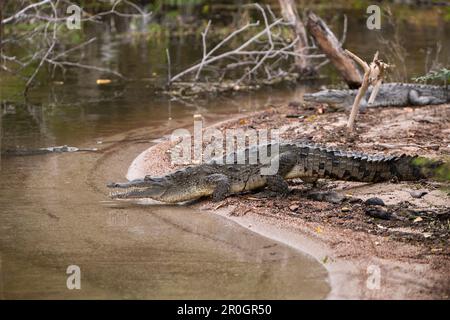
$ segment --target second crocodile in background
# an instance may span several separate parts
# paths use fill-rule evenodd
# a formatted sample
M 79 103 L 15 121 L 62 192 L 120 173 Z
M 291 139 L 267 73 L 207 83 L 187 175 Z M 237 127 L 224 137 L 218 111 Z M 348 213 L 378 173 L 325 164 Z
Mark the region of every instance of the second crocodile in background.
M 362 109 L 367 107 L 402 106 L 417 106 L 441 104 L 450 102 L 450 89 L 443 86 L 426 85 L 407 83 L 386 83 L 381 85 L 380 89 L 373 104 L 367 103 L 373 88 L 370 86 L 360 104 Z M 338 107 L 347 109 L 351 107 L 358 91 L 359 90 L 338 90 L 330 89 L 304 95 L 304 100 L 308 102 L 325 103 Z
M 271 191 L 286 195 L 290 191 L 286 179 L 300 178 L 307 183 L 320 178 L 327 178 L 339 180 L 370 182 L 376 182 L 393 180 L 418 180 L 430 177 L 441 162 L 427 159 L 403 155 L 397 156 L 371 155 L 357 152 L 348 152 L 305 143 L 282 143 L 276 146 L 278 151 L 261 160 L 261 147 L 252 147 L 236 154 L 232 153 L 224 157 L 222 162 L 212 161 L 197 165 L 190 166 L 161 177 L 147 177 L 123 183 L 111 183 L 107 187 L 127 190 L 111 194 L 112 198 L 119 199 L 148 198 L 164 202 L 172 203 L 183 202 L 193 200 L 206 196 L 212 196 L 214 201 L 219 201 L 232 194 L 266 187 Z M 273 164 L 274 159 L 278 164 L 276 173 L 272 175 L 263 175 L 260 170 Z M 242 152 L 245 156 L 245 163 L 239 163 L 235 161 Z M 259 160 L 253 165 L 248 160 L 256 153 Z M 272 149 L 265 147 L 264 152 Z

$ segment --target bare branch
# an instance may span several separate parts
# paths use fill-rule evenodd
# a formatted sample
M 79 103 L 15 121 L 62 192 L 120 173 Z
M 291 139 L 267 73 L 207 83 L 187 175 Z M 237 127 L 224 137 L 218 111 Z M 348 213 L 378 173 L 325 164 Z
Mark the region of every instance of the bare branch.
M 370 65 L 354 54 L 347 50 L 345 52 L 349 55 L 363 67 L 365 71 L 362 84 L 358 91 L 353 104 L 348 122 L 347 127 L 350 132 L 354 131 L 355 123 L 356 118 L 359 110 L 360 103 L 365 94 L 369 87 L 369 85 L 373 85 L 373 89 L 370 97 L 368 100 L 368 104 L 372 104 L 374 101 L 381 85 L 385 72 L 390 66 L 378 59 L 379 53 L 377 50 L 375 54 L 372 61 Z
M 195 72 L 194 81 L 198 80 L 202 71 L 209 65 L 220 62 L 226 59 L 234 60 L 235 58 L 244 56 L 246 58 L 239 58 L 239 63 L 227 64 L 224 71 L 240 66 L 247 65 L 252 66 L 241 77 L 236 84 L 253 75 L 262 67 L 268 79 L 272 77 L 270 70 L 272 66 L 265 63 L 270 59 L 275 59 L 293 57 L 307 57 L 313 59 L 322 59 L 326 56 L 322 54 L 314 54 L 309 51 L 318 49 L 315 46 L 311 47 L 303 47 L 298 51 L 298 45 L 299 37 L 289 42 L 283 39 L 280 27 L 290 25 L 290 22 L 286 23 L 282 18 L 277 18 L 268 6 L 266 10 L 260 4 L 253 4 L 261 14 L 264 24 L 264 29 L 258 32 L 245 41 L 238 47 L 214 56 L 215 52 L 229 44 L 230 40 L 253 27 L 259 26 L 260 22 L 254 23 L 249 23 L 231 33 L 209 51 L 207 51 L 207 34 L 210 28 L 210 21 L 207 25 L 204 32 L 202 32 L 202 40 L 203 54 L 200 62 L 180 72 L 171 78 L 171 83 L 178 81 L 190 73 Z M 254 49 L 248 50 L 250 46 L 256 47 Z M 274 20 L 269 22 L 269 17 Z
M 171 61 L 168 47 L 166 50 L 167 61 L 168 63 L 168 79 L 167 83 L 170 84 L 171 82 Z
M 60 67 L 64 73 L 67 67 L 71 67 L 94 70 L 111 74 L 121 78 L 126 78 L 118 72 L 107 68 L 88 65 L 82 62 L 83 54 L 82 49 L 93 43 L 97 39 L 93 38 L 70 48 L 65 47 L 58 35 L 61 28 L 65 26 L 67 18 L 63 16 L 58 16 L 59 4 L 69 5 L 75 4 L 69 0 L 51 0 L 33 1 L 21 1 L 21 6 L 16 13 L 0 21 L 0 26 L 22 22 L 32 22 L 37 24 L 33 30 L 24 32 L 13 32 L 6 38 L 2 37 L 0 45 L 3 49 L 5 44 L 9 44 L 10 48 L 20 49 L 13 52 L 21 52 L 17 55 L 0 52 L 1 69 L 19 77 L 26 75 L 24 94 L 26 95 L 44 65 L 49 65 L 52 69 L 48 76 L 53 77 L 55 70 Z M 126 17 L 139 17 L 146 18 L 153 13 L 144 10 L 136 4 L 127 0 L 113 0 L 110 9 L 93 15 L 83 10 L 81 21 L 98 23 L 102 16 L 115 15 Z M 127 6 L 132 8 L 133 13 L 125 13 L 118 11 L 119 5 Z M 30 76 L 26 71 L 27 67 L 37 64 Z M 70 57 L 80 51 L 78 62 Z
M 345 49 L 346 54 L 347 54 L 357 62 L 363 69 L 366 73 L 369 69 L 369 65 L 364 61 L 360 58 L 351 52 L 349 50 Z
M 347 34 L 348 22 L 347 15 L 344 14 L 344 17 L 343 30 L 340 42 L 341 46 L 345 43 Z
M 242 76 L 237 82 L 238 85 L 243 79 L 251 74 L 260 67 L 269 56 L 269 55 L 273 54 L 274 46 L 274 44 L 272 40 L 272 33 L 270 29 L 269 24 L 267 17 L 267 16 L 264 10 L 259 4 L 255 4 L 255 5 L 260 11 L 263 17 L 265 26 L 265 31 L 267 35 L 270 47 L 269 49 L 256 65 L 249 71 Z
M 42 6 L 46 4 L 51 2 L 51 0 L 44 0 L 42 1 L 37 3 L 31 4 L 21 10 L 10 17 L 7 18 L 2 20 L 2 24 L 6 24 L 20 17 L 26 12 L 29 10 L 34 9 L 37 7 Z
M 24 95 L 26 96 L 31 84 L 39 71 L 43 64 L 44 63 L 56 44 L 56 25 L 54 25 L 53 29 L 52 42 L 50 46 L 45 54 L 42 58 L 40 62 L 30 78 L 28 80 L 26 83 L 24 91 Z M 57 18 L 57 11 L 55 6 L 53 2 L 49 1 L 52 8 L 55 18 Z M 48 22 L 46 27 L 45 32 L 47 32 L 46 30 L 50 23 L 49 24 Z M 53 23 L 56 24 L 56 22 Z
M 62 66 L 66 65 L 67 66 L 76 67 L 84 69 L 96 70 L 97 71 L 108 73 L 115 75 L 120 78 L 125 79 L 126 79 L 122 74 L 116 71 L 106 68 L 99 67 L 95 66 L 72 62 L 66 61 L 56 61 L 49 59 L 45 59 L 45 61 L 51 64 L 59 65 Z
M 207 34 L 211 24 L 211 20 L 209 20 L 204 32 L 201 33 L 202 37 L 203 50 L 203 54 L 202 61 L 199 67 L 195 77 L 195 80 L 197 80 L 203 67 L 203 64 L 205 60 L 207 57 L 207 49 L 206 40 Z
M 65 51 L 60 53 L 53 58 L 53 60 L 55 60 L 59 59 L 59 58 L 67 55 L 68 54 L 73 52 L 74 51 L 79 50 L 90 44 L 96 40 L 98 38 L 94 37 L 76 46 Z

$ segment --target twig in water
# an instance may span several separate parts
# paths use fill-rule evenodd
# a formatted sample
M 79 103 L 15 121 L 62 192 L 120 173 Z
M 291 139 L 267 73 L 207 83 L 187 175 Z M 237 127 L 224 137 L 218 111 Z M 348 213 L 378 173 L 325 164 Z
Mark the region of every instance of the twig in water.
M 167 83 L 169 86 L 172 80 L 171 75 L 171 62 L 169 50 L 170 49 L 166 48 L 166 52 L 168 67 L 168 78 Z

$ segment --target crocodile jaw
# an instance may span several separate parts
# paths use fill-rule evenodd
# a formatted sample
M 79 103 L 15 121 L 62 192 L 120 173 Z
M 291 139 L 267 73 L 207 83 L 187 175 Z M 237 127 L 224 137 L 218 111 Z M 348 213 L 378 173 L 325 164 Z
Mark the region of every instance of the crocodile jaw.
M 131 188 L 128 188 L 123 191 L 111 191 L 109 196 L 113 199 L 129 199 L 150 198 L 154 198 L 155 196 L 152 191 L 147 189 L 149 188 L 129 187 Z
M 159 201 L 169 203 L 177 203 L 195 200 L 204 196 L 210 196 L 214 190 L 211 186 L 200 183 L 190 183 L 186 184 L 181 181 L 177 183 L 167 181 L 162 178 L 152 178 L 148 179 L 141 179 L 123 183 L 111 183 L 106 186 L 114 190 L 110 192 L 110 197 L 113 199 L 139 199 L 148 198 Z
M 107 187 L 116 190 L 110 192 L 110 197 L 114 199 L 130 199 L 147 198 L 151 198 L 157 200 L 167 191 L 168 187 L 167 182 L 162 178 L 146 178 L 144 179 L 139 179 L 128 182 L 120 183 L 111 183 L 107 185 Z M 120 191 L 116 189 L 125 189 Z

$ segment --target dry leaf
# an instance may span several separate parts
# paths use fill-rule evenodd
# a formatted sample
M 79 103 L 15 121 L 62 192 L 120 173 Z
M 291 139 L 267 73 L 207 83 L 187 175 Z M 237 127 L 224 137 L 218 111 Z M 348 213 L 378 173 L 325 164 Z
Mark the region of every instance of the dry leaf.
M 112 82 L 110 79 L 97 79 L 96 82 L 98 85 L 108 84 Z
M 305 119 L 305 121 L 310 122 L 312 122 L 316 120 L 317 116 L 316 115 L 312 115 L 308 117 Z

